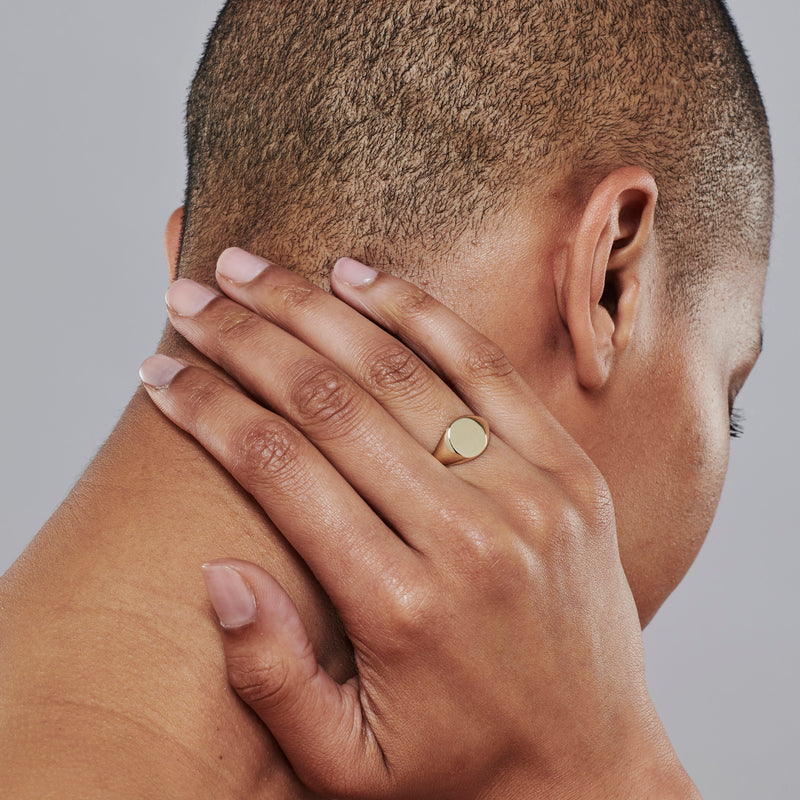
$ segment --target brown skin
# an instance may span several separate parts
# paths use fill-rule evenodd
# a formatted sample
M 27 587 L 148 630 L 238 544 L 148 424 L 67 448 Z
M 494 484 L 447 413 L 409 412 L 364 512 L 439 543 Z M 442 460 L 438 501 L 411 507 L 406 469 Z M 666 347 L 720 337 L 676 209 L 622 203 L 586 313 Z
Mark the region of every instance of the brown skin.
M 257 277 L 218 272 L 219 285 L 247 308 L 191 281 L 177 281 L 166 295 L 173 326 L 264 404 L 265 409 L 208 372 L 160 356 L 145 363 L 142 374 L 155 403 L 177 424 L 198 438 L 255 498 L 314 572 L 338 609 L 355 652 L 358 677 L 340 685 L 320 669 L 300 617 L 280 585 L 252 564 L 219 561 L 207 570 L 212 597 L 224 626 L 228 672 L 234 686 L 272 731 L 301 779 L 320 794 L 344 798 L 479 798 L 696 796 L 669 745 L 646 690 L 640 623 L 618 556 L 612 503 L 602 476 L 490 342 L 416 287 L 386 274 L 352 286 L 338 263 L 331 280 L 335 293 L 383 327 L 375 327 L 342 303 L 287 271 L 236 250 L 222 254 L 220 268 L 267 268 Z M 446 423 L 471 411 L 492 422 L 494 437 L 478 461 L 446 469 L 429 454 Z M 454 390 L 411 351 L 418 351 Z
M 9 745 L 4 751 L 3 784 L 18 797 L 86 797 L 86 787 L 116 782 L 126 796 L 148 796 L 156 784 L 164 797 L 300 797 L 307 796 L 255 718 L 235 699 L 224 679 L 224 663 L 199 573 L 200 563 L 227 555 L 259 563 L 278 579 L 296 603 L 321 662 L 339 680 L 353 673 L 348 651 L 321 590 L 252 502 L 205 453 L 161 417 L 146 397 L 137 395 L 114 435 L 64 505 L 0 584 L 2 658 L 19 666 L 1 673 L 0 702 Z M 686 570 L 706 531 L 718 498 L 727 450 L 727 409 L 730 384 L 741 384 L 754 359 L 751 343 L 758 330 L 764 266 L 746 263 L 730 284 L 714 283 L 699 323 L 687 316 L 669 320 L 651 225 L 655 186 L 643 171 L 626 169 L 608 175 L 585 209 L 558 208 L 534 196 L 458 253 L 459 270 L 443 264 L 443 285 L 426 287 L 502 348 L 521 375 L 598 466 L 614 496 L 623 561 L 642 619 L 649 619 Z M 616 272 L 625 299 L 613 321 L 598 304 L 608 269 Z M 201 365 L 205 361 L 189 347 L 165 348 Z M 614 241 L 628 240 L 628 246 L 612 249 Z

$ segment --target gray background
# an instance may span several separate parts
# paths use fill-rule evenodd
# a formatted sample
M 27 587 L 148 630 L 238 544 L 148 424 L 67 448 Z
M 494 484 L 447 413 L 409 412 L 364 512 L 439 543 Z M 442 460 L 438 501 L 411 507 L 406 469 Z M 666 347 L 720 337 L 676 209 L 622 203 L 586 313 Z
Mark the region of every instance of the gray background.
M 221 0 L 41 1 L 5 3 L 0 19 L 0 177 L 0 236 L 4 284 L 0 331 L 2 337 L 0 571 L 6 569 L 64 496 L 111 428 L 137 384 L 137 364 L 155 349 L 164 320 L 162 296 L 167 282 L 161 247 L 163 223 L 183 196 L 182 107 L 192 71 Z M 763 89 L 773 129 L 778 180 L 776 233 L 765 310 L 766 350 L 740 400 L 747 417 L 745 439 L 734 443 L 729 478 L 718 516 L 698 562 L 646 633 L 650 687 L 679 755 L 707 798 L 800 797 L 796 752 L 800 737 L 797 562 L 800 558 L 796 458 L 800 450 L 796 404 L 800 392 L 796 303 L 800 287 L 792 240 L 800 213 L 800 166 L 796 145 L 800 125 L 797 44 L 800 10 L 792 0 L 737 0 L 731 4 Z

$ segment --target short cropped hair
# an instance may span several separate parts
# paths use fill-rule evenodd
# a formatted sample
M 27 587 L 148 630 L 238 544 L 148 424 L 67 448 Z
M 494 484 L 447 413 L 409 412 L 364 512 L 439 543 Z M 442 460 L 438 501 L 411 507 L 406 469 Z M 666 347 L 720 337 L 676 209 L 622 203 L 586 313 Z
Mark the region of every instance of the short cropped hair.
M 731 17 L 719 0 L 228 0 L 213 28 L 191 89 L 187 112 L 188 175 L 182 269 L 192 271 L 229 244 L 249 247 L 318 278 L 336 255 L 349 254 L 417 278 L 428 259 L 444 255 L 463 236 L 525 191 L 563 175 L 578 200 L 586 199 L 596 182 L 616 166 L 637 165 L 652 171 L 660 190 L 655 227 L 678 295 L 701 284 L 719 248 L 765 258 L 771 234 L 773 179 L 769 131 L 760 93 Z

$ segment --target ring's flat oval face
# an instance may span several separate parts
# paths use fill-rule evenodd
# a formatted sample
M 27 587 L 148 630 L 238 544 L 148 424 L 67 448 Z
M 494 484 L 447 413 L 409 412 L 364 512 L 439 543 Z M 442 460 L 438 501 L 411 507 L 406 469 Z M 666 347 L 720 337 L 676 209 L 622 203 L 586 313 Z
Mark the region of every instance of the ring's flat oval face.
M 453 422 L 449 428 L 449 442 L 454 451 L 463 458 L 472 459 L 482 454 L 488 443 L 488 436 L 483 426 L 477 421 L 468 417 L 462 417 Z

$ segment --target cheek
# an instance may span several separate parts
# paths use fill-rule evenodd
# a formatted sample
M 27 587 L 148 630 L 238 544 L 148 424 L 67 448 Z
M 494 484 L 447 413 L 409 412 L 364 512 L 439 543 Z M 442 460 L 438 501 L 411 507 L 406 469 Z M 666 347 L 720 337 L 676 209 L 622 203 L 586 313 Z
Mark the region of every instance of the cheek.
M 704 392 L 692 391 L 684 381 L 658 387 L 636 415 L 632 408 L 621 426 L 610 420 L 607 430 L 614 433 L 612 442 L 607 438 L 590 453 L 604 474 L 614 496 L 621 558 L 644 625 L 648 622 L 684 576 L 694 560 L 705 538 L 717 508 L 727 467 L 728 447 L 727 430 L 720 427 L 721 416 L 715 402 Z

